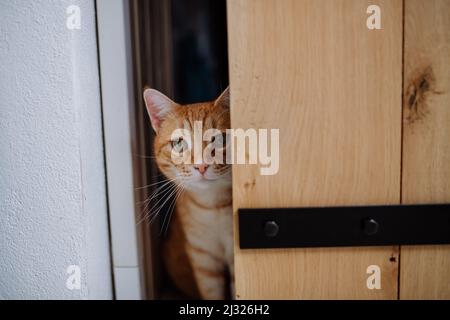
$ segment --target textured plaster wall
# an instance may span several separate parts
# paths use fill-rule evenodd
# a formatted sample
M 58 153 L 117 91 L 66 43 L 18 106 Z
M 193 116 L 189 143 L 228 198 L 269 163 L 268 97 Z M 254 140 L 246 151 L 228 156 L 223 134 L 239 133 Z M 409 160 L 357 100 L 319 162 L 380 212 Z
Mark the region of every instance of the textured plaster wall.
M 112 298 L 112 292 L 105 184 L 105 175 L 103 151 L 94 1 L 90 0 L 9 0 L 0 2 L 0 299 L 44 299 L 48 298 L 65 299 Z M 70 290 L 66 288 L 67 275 L 66 270 L 69 265 L 78 265 L 81 269 L 81 290 Z M 74 4 L 81 8 L 81 30 L 70 30 L 66 28 L 67 7 Z

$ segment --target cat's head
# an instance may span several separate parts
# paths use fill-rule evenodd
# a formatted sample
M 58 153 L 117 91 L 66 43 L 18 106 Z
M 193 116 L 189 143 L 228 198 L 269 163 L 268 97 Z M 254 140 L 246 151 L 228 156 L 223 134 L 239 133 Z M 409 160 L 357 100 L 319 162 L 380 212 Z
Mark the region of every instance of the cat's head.
M 201 122 L 202 132 L 213 131 L 211 137 L 202 142 L 201 153 L 212 146 L 214 141 L 225 141 L 226 129 L 230 129 L 229 96 L 229 89 L 225 90 L 215 101 L 185 105 L 177 104 L 161 93 L 153 89 L 145 89 L 144 98 L 153 129 L 156 133 L 154 144 L 154 153 L 157 164 L 162 173 L 168 178 L 188 189 L 199 190 L 217 187 L 229 187 L 231 183 L 231 170 L 230 165 L 226 164 L 225 143 L 223 148 L 217 148 L 211 152 L 213 156 L 218 152 L 222 153 L 223 163 L 211 163 L 202 157 L 202 161 L 195 164 L 194 153 L 199 151 L 193 149 L 194 128 Z M 188 156 L 189 161 L 180 161 L 174 157 L 178 152 Z M 186 138 L 186 133 L 190 134 L 191 139 Z M 179 134 L 182 130 L 184 135 Z

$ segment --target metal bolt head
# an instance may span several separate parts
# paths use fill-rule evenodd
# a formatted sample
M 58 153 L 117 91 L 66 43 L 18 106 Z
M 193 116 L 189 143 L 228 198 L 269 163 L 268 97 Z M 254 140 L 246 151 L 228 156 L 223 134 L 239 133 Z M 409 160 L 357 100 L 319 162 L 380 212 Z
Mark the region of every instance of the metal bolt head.
M 366 218 L 363 222 L 363 230 L 366 235 L 374 235 L 378 232 L 379 226 L 378 222 L 371 218 L 367 219 Z
M 264 232 L 267 237 L 274 237 L 278 234 L 279 230 L 279 228 L 278 224 L 274 221 L 267 221 L 264 226 Z

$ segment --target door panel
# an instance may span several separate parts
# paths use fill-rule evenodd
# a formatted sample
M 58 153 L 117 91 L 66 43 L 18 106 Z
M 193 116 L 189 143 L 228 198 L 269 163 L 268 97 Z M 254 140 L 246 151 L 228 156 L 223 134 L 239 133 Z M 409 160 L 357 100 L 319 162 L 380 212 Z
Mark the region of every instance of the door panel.
M 405 32 L 404 109 L 402 203 L 450 203 L 450 0 L 423 1 L 419 0 L 405 0 Z M 450 246 L 415 246 L 401 248 L 400 299 L 450 299 Z
M 402 0 L 376 1 L 382 9 L 382 30 L 368 30 L 366 26 L 366 10 L 372 1 L 348 0 L 228 0 L 228 25 L 231 97 L 231 122 L 233 128 L 280 128 L 280 167 L 277 175 L 261 176 L 258 165 L 233 165 L 233 199 L 234 213 L 238 208 L 388 204 L 398 204 L 400 200 L 402 65 Z M 398 247 L 261 250 L 239 250 L 236 227 L 235 264 L 237 298 L 246 299 L 260 298 L 315 299 L 324 298 L 397 299 L 398 259 Z M 371 265 L 377 265 L 381 268 L 382 286 L 380 290 L 369 290 L 366 286 L 366 268 Z

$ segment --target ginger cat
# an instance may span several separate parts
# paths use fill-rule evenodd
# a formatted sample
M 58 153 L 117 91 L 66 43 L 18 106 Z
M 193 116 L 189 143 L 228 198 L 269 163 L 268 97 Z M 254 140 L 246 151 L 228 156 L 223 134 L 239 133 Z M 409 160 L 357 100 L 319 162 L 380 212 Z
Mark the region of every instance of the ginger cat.
M 186 105 L 177 104 L 161 93 L 153 89 L 145 89 L 143 95 L 152 126 L 156 133 L 154 148 L 156 162 L 161 172 L 175 185 L 175 190 L 183 190 L 176 195 L 175 207 L 167 235 L 163 240 L 162 251 L 165 267 L 173 282 L 184 294 L 193 299 L 222 299 L 233 294 L 233 285 L 234 279 L 231 192 L 231 167 L 227 164 L 194 164 L 193 153 L 192 154 L 191 164 L 177 164 L 172 161 L 171 154 L 173 148 L 189 148 L 189 144 L 181 138 L 172 141 L 174 130 L 188 128 L 193 136 L 194 121 L 202 121 L 203 131 L 212 128 L 220 130 L 224 135 L 226 129 L 230 128 L 229 109 L 229 89 L 225 90 L 216 101 Z M 227 272 L 230 276 L 231 284 L 226 283 Z

